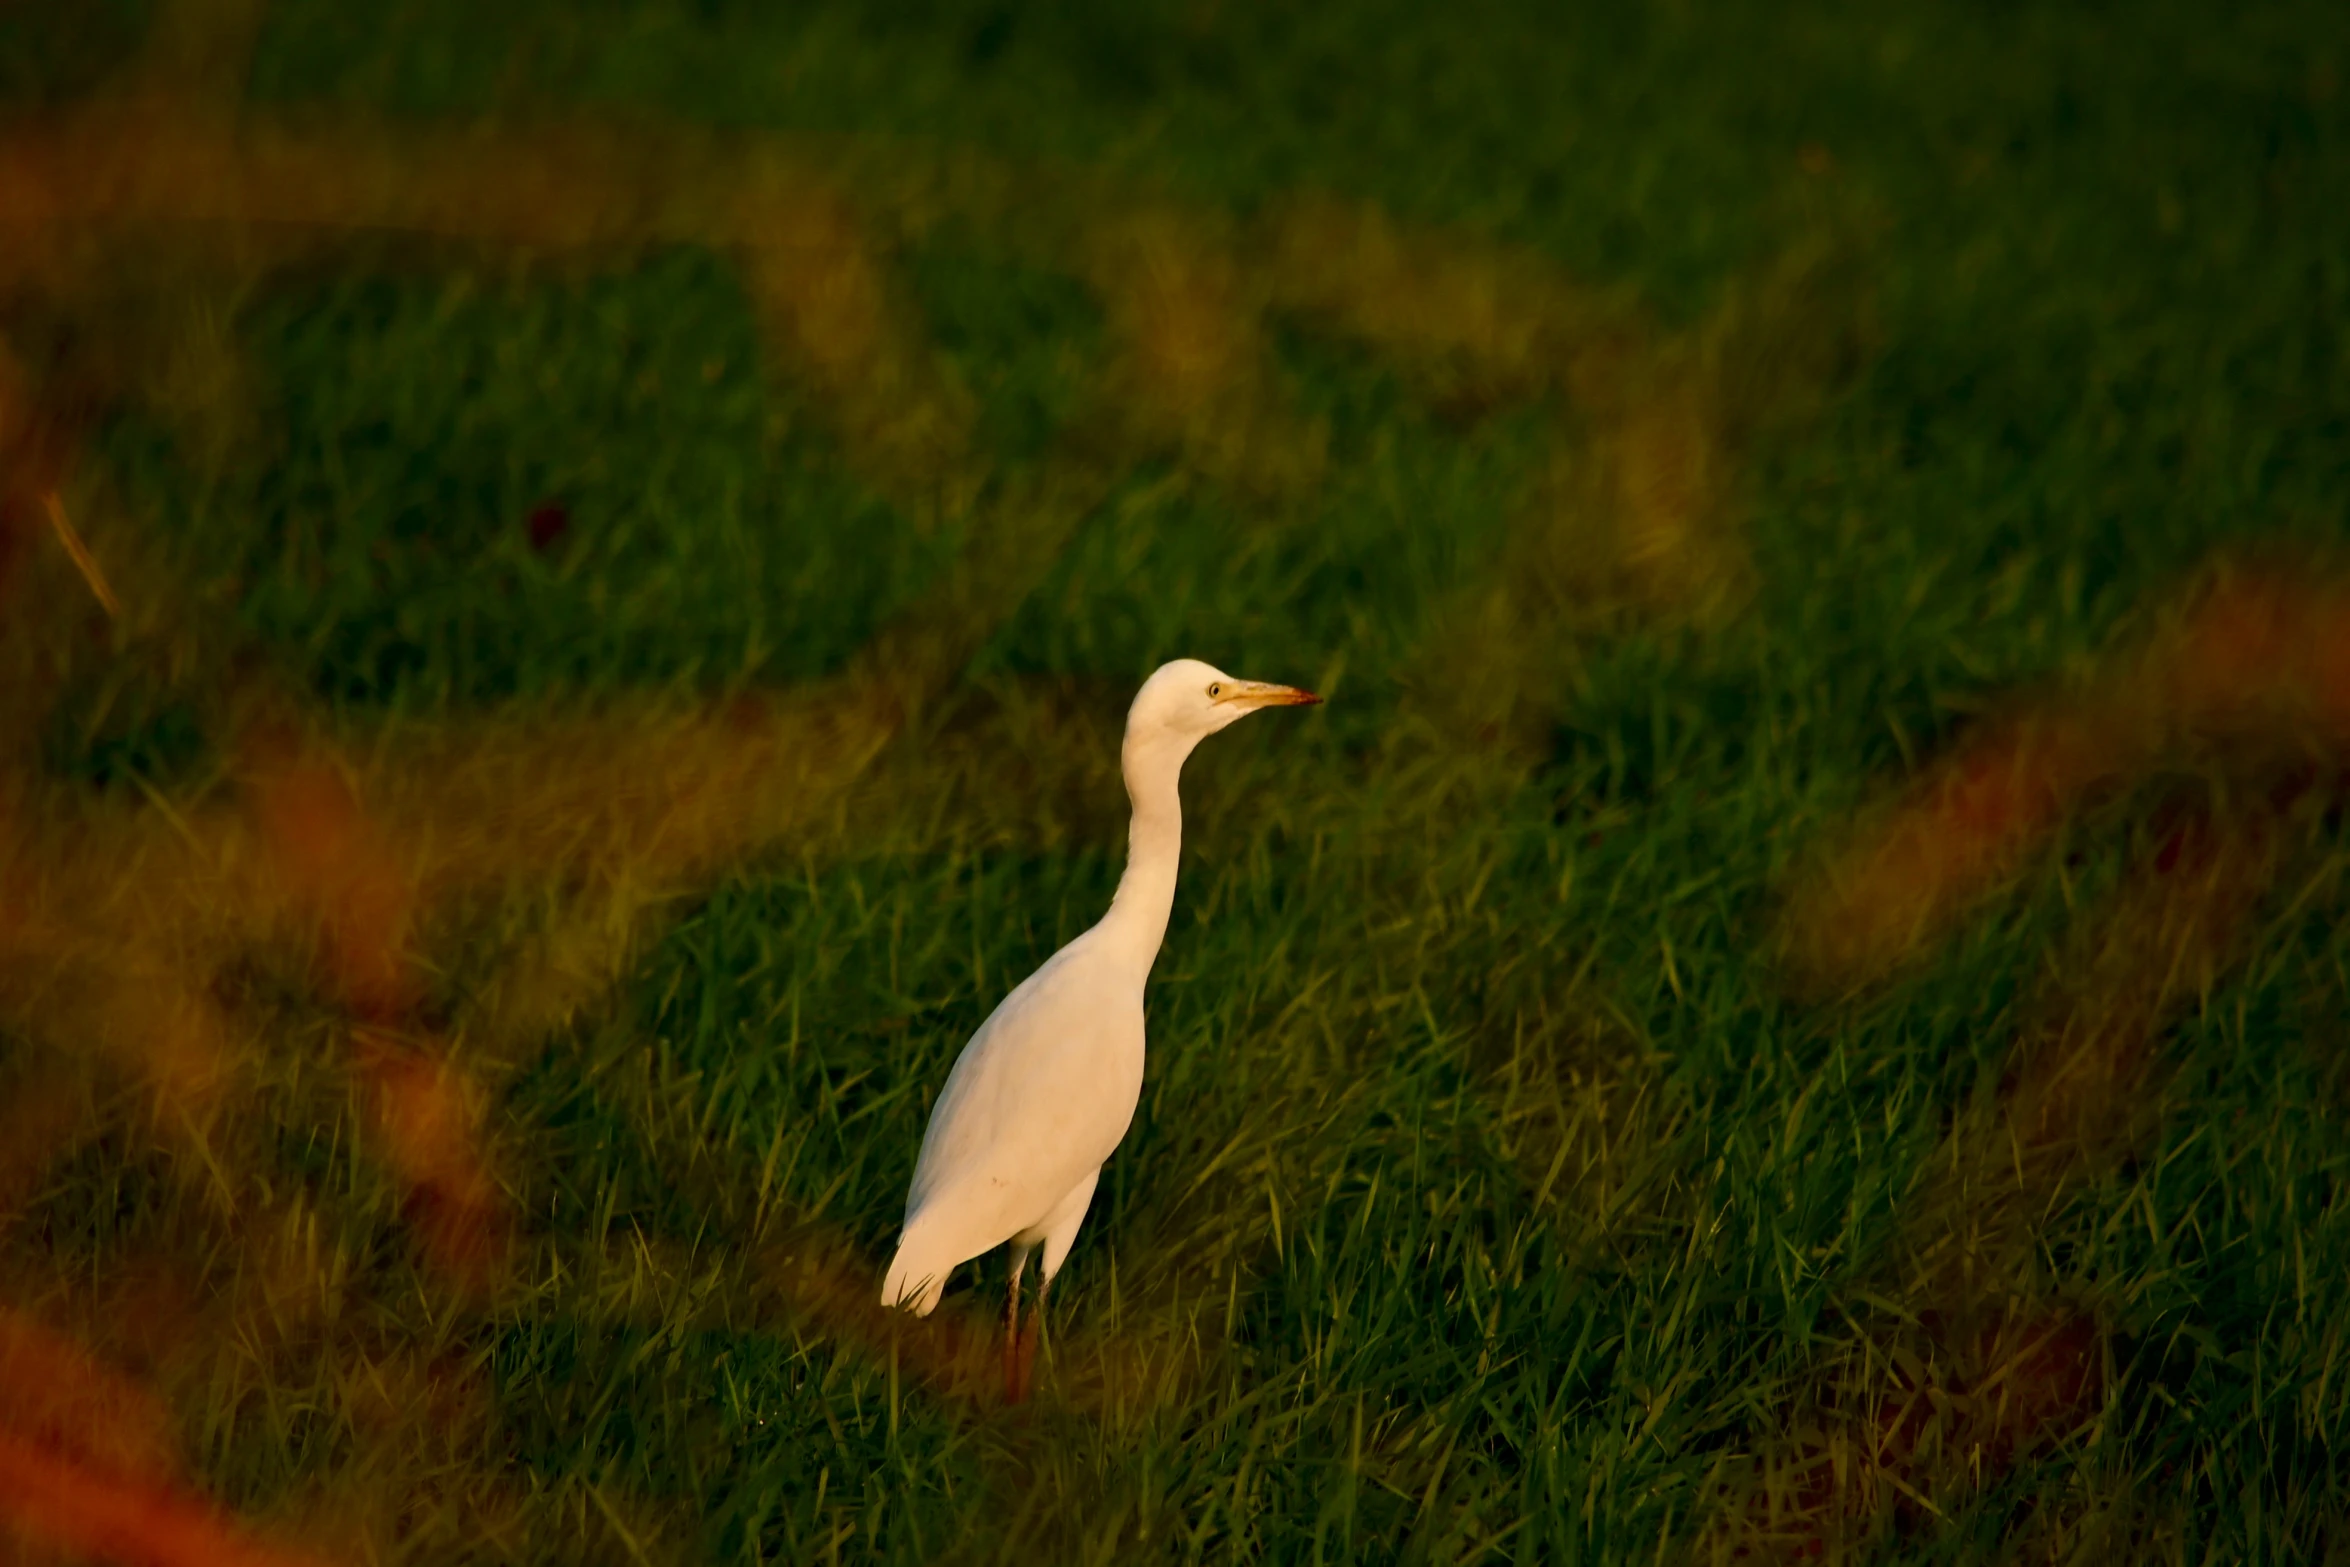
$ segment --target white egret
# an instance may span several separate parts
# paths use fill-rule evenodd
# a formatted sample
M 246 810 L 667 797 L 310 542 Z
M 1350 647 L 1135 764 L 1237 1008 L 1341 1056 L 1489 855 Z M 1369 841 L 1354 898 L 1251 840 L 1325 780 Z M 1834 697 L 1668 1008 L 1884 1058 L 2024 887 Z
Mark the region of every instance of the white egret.
M 930 1314 L 953 1267 L 1008 1242 L 1012 1246 L 1006 1346 L 1007 1391 L 1017 1400 L 1023 1392 L 1018 1309 L 1019 1285 L 1032 1248 L 1043 1245 L 1037 1315 L 1083 1221 L 1103 1163 L 1124 1136 L 1138 1102 L 1145 1061 L 1144 986 L 1170 920 L 1180 852 L 1179 770 L 1198 741 L 1263 707 L 1315 704 L 1321 698 L 1297 688 L 1233 678 L 1202 662 L 1186 659 L 1164 664 L 1145 682 L 1129 709 L 1121 765 L 1132 806 L 1128 861 L 1108 912 L 1007 995 L 964 1046 L 933 1108 L 911 1183 L 899 1245 L 884 1282 L 881 1303 Z

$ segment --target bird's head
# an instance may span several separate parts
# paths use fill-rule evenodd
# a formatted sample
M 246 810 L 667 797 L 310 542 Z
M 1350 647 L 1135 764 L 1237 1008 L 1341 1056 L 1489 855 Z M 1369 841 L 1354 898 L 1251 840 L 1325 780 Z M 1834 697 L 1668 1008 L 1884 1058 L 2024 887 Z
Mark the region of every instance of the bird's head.
M 1289 686 L 1239 679 L 1198 660 L 1180 659 L 1161 666 L 1143 685 L 1130 708 L 1127 727 L 1128 745 L 1163 738 L 1180 740 L 1185 747 L 1226 727 L 1247 714 L 1267 707 L 1310 705 L 1322 700 L 1313 693 Z

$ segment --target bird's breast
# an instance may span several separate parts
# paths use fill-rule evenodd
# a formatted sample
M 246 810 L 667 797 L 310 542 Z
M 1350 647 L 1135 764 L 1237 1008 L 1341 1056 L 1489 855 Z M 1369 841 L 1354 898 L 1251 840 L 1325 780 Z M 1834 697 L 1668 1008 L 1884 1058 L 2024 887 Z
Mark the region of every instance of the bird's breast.
M 1064 961 L 1051 964 L 1007 997 L 965 1047 L 933 1109 L 908 1202 L 910 1212 L 953 1190 L 974 1201 L 999 1193 L 1006 1213 L 1058 1200 L 1081 1176 L 1100 1165 L 1122 1140 L 1138 1104 L 1144 1068 L 1144 1025 L 1140 991 L 1103 969 Z

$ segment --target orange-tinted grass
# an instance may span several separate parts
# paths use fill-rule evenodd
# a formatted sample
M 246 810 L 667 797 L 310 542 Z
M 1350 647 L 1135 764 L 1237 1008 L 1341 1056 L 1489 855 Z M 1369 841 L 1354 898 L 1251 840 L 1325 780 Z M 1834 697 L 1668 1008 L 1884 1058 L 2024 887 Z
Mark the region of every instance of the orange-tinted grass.
M 176 1478 L 180 1468 L 170 1413 L 161 1400 L 140 1383 L 108 1365 L 78 1343 L 23 1312 L 0 1309 L 0 1432 L 98 1472 L 130 1480 L 160 1483 Z
M 1431 382 L 1440 400 L 1477 404 L 1537 394 L 1566 375 L 1612 313 L 1595 296 L 1531 253 L 1399 225 L 1376 206 L 1307 193 L 1270 207 L 1260 225 L 1268 294 L 1275 305 L 1388 352 Z
M 1883 1288 L 1912 1311 L 1915 1325 L 1893 1327 L 1892 1381 L 1864 1373 L 1849 1353 L 1822 1369 L 1814 1404 L 1830 1417 L 1824 1427 L 1765 1456 L 1763 1466 L 1778 1479 L 1762 1517 L 1730 1519 L 1732 1527 L 1789 1533 L 1799 1548 L 1821 1553 L 1844 1538 L 1866 1538 L 1891 1513 L 1924 1514 L 1955 1493 L 1988 1485 L 2023 1457 L 2090 1420 L 2105 1395 L 2105 1330 L 2092 1306 L 2034 1299 L 2029 1277 L 2043 1218 L 2077 1177 L 2134 1148 L 2144 1134 L 2162 1023 L 2239 953 L 2246 919 L 2285 862 L 2278 802 L 2268 801 L 2221 820 L 2196 811 L 2159 823 L 2139 864 L 2061 964 L 2012 1053 L 1996 1101 L 1968 1110 L 1927 1163 L 1892 1252 L 1903 1274 Z
M 1980 726 L 1893 798 L 1831 841 L 1793 888 L 1782 930 L 1793 976 L 1805 987 L 1846 987 L 1874 981 L 1939 937 L 1957 915 L 2014 873 L 2091 791 L 2143 776 L 2164 760 L 2216 742 L 2241 766 L 2293 753 L 2337 754 L 2350 737 L 2350 589 L 2323 561 L 2295 574 L 2285 568 L 2223 569 L 2160 616 L 2161 631 L 2107 657 L 2071 691 L 2019 701 L 2010 716 Z
M 368 1105 L 376 1146 L 408 1191 L 408 1216 L 428 1260 L 443 1277 L 473 1291 L 486 1287 L 507 1250 L 508 1220 L 486 1153 L 484 1127 L 486 1106 L 480 1086 L 441 1053 L 377 1034 L 363 1032 L 355 1042 L 353 1072 Z
M 322 1567 L 327 1559 L 274 1547 L 239 1528 L 225 1513 L 173 1487 L 103 1474 L 11 1434 L 0 1432 L 0 1518 L 32 1542 L 121 1567 Z
M 1264 285 L 1234 248 L 1225 226 L 1206 214 L 1145 206 L 1098 222 L 1087 244 L 1081 265 L 1103 302 L 1117 349 L 1103 389 L 1116 421 L 1143 444 L 1172 446 L 1201 474 L 1251 491 L 1296 492 L 1319 481 L 1326 453 L 1326 432 L 1300 421 L 1278 388 L 1263 321 Z
M 410 955 L 417 889 L 380 827 L 364 812 L 347 771 L 325 753 L 288 754 L 282 745 L 262 743 L 248 762 L 247 804 L 278 892 L 303 920 L 317 928 L 328 980 L 359 1017 L 390 1020 L 409 1013 L 422 998 Z

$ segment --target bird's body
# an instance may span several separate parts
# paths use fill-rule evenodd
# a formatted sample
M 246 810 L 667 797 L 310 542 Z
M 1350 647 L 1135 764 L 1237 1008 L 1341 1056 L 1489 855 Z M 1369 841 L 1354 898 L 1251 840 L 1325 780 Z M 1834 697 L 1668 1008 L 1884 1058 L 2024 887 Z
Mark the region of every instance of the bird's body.
M 1181 832 L 1178 780 L 1183 761 L 1197 741 L 1258 708 L 1319 700 L 1293 688 L 1235 680 L 1195 660 L 1165 665 L 1146 682 L 1130 710 L 1121 763 L 1134 810 L 1127 866 L 1109 912 L 1012 991 L 966 1044 L 934 1105 L 913 1176 L 899 1248 L 884 1280 L 882 1304 L 931 1312 L 953 1266 L 1008 1242 L 1013 1246 L 1012 1291 L 1015 1331 L 1019 1280 L 1029 1251 L 1041 1243 L 1043 1286 L 1050 1287 L 1082 1222 L 1102 1164 L 1122 1139 L 1138 1103 L 1145 1061 L 1144 987 L 1171 913 Z
M 905 1227 L 883 1294 L 887 1304 L 909 1303 L 925 1316 L 934 1307 L 952 1266 L 1008 1241 L 1024 1251 L 1042 1242 L 1045 1278 L 1056 1274 L 1084 1215 L 1100 1166 L 1124 1136 L 1138 1102 L 1144 1069 L 1143 976 L 1119 972 L 1123 965 L 1088 960 L 1095 929 L 1065 947 L 1005 998 L 959 1055 L 934 1106 L 908 1197 Z

